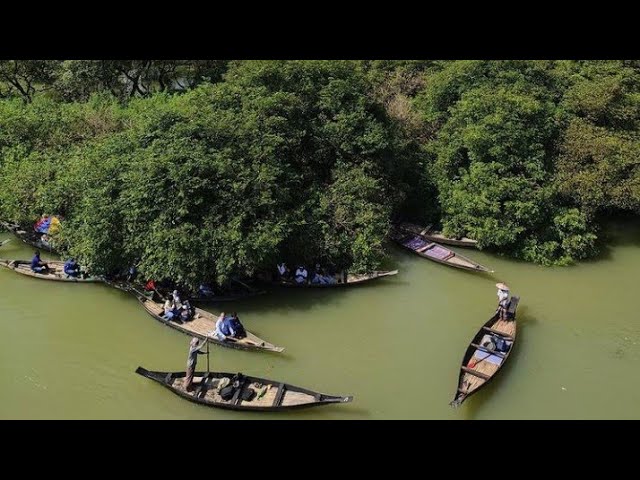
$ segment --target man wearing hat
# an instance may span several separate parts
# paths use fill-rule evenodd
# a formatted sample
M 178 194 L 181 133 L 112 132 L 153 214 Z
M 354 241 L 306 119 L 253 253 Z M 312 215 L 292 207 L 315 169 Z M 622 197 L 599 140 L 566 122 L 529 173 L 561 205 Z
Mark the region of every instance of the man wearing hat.
M 501 319 L 506 320 L 507 318 L 507 311 L 510 301 L 510 289 L 506 284 L 502 283 L 497 283 L 496 286 L 498 290 L 497 294 L 499 302 L 498 308 Z

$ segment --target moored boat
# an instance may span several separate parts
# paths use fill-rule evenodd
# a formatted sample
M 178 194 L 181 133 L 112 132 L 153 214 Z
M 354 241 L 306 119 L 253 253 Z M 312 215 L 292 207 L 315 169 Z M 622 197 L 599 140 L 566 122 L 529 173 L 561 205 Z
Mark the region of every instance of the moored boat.
M 0 221 L 0 227 L 4 228 L 12 233 L 25 243 L 38 249 L 50 252 L 55 253 L 53 246 L 48 242 L 43 239 L 43 235 L 34 231 L 32 232 L 25 230 L 19 225 L 10 222 Z
M 389 276 L 393 276 L 399 274 L 397 269 L 392 271 L 376 271 L 362 274 L 350 273 L 335 276 L 335 283 L 313 283 L 309 281 L 302 283 L 298 283 L 293 280 L 286 280 L 278 279 L 276 273 L 272 276 L 266 274 L 259 277 L 262 280 L 274 285 L 285 287 L 298 288 L 327 288 L 344 287 L 358 285 L 374 280 Z
M 186 334 L 197 337 L 201 339 L 206 339 L 212 343 L 231 348 L 260 351 L 283 352 L 285 348 L 276 346 L 260 338 L 247 330 L 245 338 L 239 339 L 234 339 L 230 337 L 223 341 L 213 336 L 217 319 L 216 315 L 201 309 L 195 307 L 196 315 L 191 321 L 184 322 L 169 320 L 163 318 L 163 305 L 156 302 L 144 296 L 137 295 L 137 297 L 147 312 L 154 318 L 162 323 Z
M 490 269 L 438 243 L 427 240 L 421 236 L 395 229 L 391 233 L 390 238 L 401 246 L 413 252 L 422 257 L 438 263 L 444 264 L 452 267 L 466 270 L 493 273 Z
M 174 393 L 190 401 L 211 407 L 234 410 L 255 411 L 283 411 L 332 404 L 343 404 L 352 402 L 353 396 L 336 396 L 324 394 L 285 383 L 241 374 L 237 375 L 225 372 L 195 372 L 193 383 L 194 387 L 192 391 L 187 391 L 183 385 L 186 372 L 157 372 L 138 367 L 136 373 L 159 383 Z M 238 385 L 225 392 L 225 397 L 230 396 L 226 401 L 221 395 L 223 389 L 230 385 Z
M 456 393 L 450 405 L 456 407 L 462 404 L 467 398 L 480 390 L 493 379 L 505 364 L 513 350 L 517 332 L 516 311 L 519 301 L 519 297 L 513 295 L 507 308 L 507 319 L 502 319 L 499 310 L 483 325 L 473 338 L 464 355 L 461 365 Z
M 430 225 L 423 227 L 407 222 L 402 222 L 397 225 L 397 228 L 405 232 L 423 237 L 427 240 L 438 243 L 461 247 L 468 247 L 473 248 L 477 247 L 477 240 L 465 237 L 458 238 L 446 237 L 441 232 L 436 230 Z
M 64 262 L 58 261 L 53 261 L 49 260 L 45 262 L 50 268 L 46 273 L 39 273 L 31 270 L 31 262 L 26 260 L 0 260 L 0 266 L 7 268 L 24 275 L 45 280 L 80 283 L 89 283 L 102 282 L 103 278 L 99 276 L 84 276 L 72 277 L 64 273 Z

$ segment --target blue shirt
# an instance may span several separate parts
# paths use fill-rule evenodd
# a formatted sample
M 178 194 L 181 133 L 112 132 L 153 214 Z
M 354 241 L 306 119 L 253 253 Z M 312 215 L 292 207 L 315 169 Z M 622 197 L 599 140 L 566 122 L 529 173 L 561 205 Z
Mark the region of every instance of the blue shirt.
M 221 325 L 221 329 L 222 333 L 226 336 L 235 336 L 235 331 L 233 328 L 232 320 L 231 317 L 225 317 Z
M 40 257 L 37 253 L 32 259 L 31 264 L 31 269 L 34 269 L 39 266 L 41 262 Z
M 70 273 L 75 273 L 75 271 L 77 268 L 77 264 L 76 262 L 72 260 L 68 260 L 64 265 L 64 272 L 67 273 L 72 272 Z

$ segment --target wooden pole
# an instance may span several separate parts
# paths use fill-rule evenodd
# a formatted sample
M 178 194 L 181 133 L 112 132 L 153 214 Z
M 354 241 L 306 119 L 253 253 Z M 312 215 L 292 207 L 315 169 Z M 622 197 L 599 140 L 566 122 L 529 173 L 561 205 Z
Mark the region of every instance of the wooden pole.
M 208 340 L 206 341 L 207 347 L 207 378 L 210 372 L 209 355 L 209 346 L 210 342 Z

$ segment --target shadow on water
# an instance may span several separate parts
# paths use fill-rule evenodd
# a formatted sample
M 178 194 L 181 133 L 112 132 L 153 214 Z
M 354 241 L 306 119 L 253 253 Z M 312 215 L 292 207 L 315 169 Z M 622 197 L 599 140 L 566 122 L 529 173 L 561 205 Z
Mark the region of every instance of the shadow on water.
M 366 284 L 334 288 L 303 288 L 269 287 L 266 294 L 245 299 L 234 302 L 224 302 L 201 306 L 200 308 L 209 311 L 236 311 L 241 315 L 248 315 L 264 313 L 290 315 L 294 315 L 298 312 L 303 312 L 326 304 L 338 305 L 348 297 L 370 289 L 377 288 L 382 292 L 385 288 L 408 284 L 395 277 L 377 279 Z
M 517 373 L 517 367 L 520 357 L 519 351 L 522 350 L 516 347 L 507 362 L 499 371 L 486 387 L 482 388 L 478 393 L 467 399 L 461 408 L 465 408 L 463 414 L 464 419 L 469 420 L 477 419 L 478 415 L 482 412 L 483 408 L 487 402 L 492 400 L 495 389 L 508 388 L 509 378 L 512 374 L 514 368 Z M 517 334 L 516 338 L 519 345 L 526 339 L 526 332 L 529 327 L 539 322 L 533 317 L 527 315 L 527 309 L 524 307 L 519 307 Z

